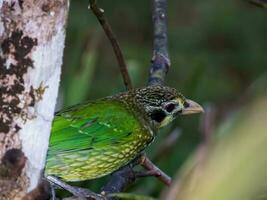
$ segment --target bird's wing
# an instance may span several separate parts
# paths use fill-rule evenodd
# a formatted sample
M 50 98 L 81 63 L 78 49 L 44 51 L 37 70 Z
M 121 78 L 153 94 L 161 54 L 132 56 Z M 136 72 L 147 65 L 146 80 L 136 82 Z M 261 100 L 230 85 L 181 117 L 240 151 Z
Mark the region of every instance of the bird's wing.
M 48 156 L 51 156 L 62 153 L 66 153 L 85 150 L 89 150 L 95 148 L 100 149 L 105 146 L 114 145 L 127 141 L 127 140 L 134 130 L 139 130 L 142 128 L 138 119 L 124 107 L 122 103 L 108 100 L 91 103 L 75 106 L 69 109 L 64 110 L 56 115 L 53 122 L 49 145 Z

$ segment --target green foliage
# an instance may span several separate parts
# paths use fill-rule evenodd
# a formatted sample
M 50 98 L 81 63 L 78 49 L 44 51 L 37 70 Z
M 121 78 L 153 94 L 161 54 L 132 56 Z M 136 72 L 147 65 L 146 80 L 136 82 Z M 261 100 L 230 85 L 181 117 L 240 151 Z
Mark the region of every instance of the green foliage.
M 86 96 L 91 85 L 91 83 L 95 68 L 95 62 L 97 57 L 96 48 L 94 45 L 91 50 L 85 50 L 85 51 L 82 56 L 81 61 L 81 67 L 76 67 L 79 69 L 72 74 L 72 79 L 70 83 L 65 87 L 67 87 L 67 91 L 65 99 L 65 104 L 68 105 L 73 105 L 81 102 L 86 100 Z
M 130 193 L 113 193 L 107 196 L 111 197 L 118 198 L 122 200 L 128 200 L 126 199 L 131 200 L 157 200 L 151 197 L 141 195 Z

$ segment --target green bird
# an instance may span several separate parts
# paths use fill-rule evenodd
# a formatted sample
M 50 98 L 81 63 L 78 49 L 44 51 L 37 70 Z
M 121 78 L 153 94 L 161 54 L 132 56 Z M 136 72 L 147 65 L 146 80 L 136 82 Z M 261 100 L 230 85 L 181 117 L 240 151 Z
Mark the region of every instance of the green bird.
M 53 122 L 45 170 L 45 176 L 55 176 L 67 181 L 80 181 L 98 178 L 111 173 L 123 166 L 127 164 L 135 158 L 153 141 L 156 136 L 158 129 L 168 124 L 179 115 L 203 112 L 202 108 L 199 104 L 187 99 L 182 95 L 172 88 L 164 86 L 150 86 L 142 88 L 134 89 L 129 91 L 83 104 L 77 105 L 66 109 L 56 114 Z

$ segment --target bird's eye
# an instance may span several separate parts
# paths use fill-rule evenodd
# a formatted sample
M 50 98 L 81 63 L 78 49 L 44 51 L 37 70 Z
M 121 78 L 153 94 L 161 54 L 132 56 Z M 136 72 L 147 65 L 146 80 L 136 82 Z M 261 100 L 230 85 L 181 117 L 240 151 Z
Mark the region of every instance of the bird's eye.
M 165 110 L 170 113 L 175 109 L 176 105 L 174 103 L 170 103 L 166 105 Z

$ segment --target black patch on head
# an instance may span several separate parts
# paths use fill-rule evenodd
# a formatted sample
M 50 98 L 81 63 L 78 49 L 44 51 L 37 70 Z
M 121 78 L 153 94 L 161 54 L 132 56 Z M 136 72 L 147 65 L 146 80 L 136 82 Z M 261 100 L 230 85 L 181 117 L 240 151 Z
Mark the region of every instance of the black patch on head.
M 173 103 L 168 103 L 170 104 L 167 104 L 165 108 L 167 112 L 171 113 L 175 108 L 177 106 Z
M 153 111 L 150 117 L 151 117 L 151 119 L 159 123 L 163 121 L 165 119 L 166 115 L 166 113 L 162 110 L 155 110 L 157 111 Z

